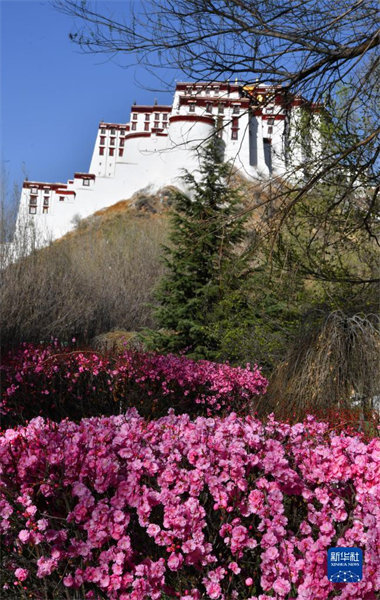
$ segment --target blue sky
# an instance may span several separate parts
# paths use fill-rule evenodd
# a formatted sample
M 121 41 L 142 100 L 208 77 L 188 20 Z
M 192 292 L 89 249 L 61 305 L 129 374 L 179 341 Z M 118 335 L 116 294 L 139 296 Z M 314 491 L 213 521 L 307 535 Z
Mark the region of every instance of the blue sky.
M 25 173 L 30 180 L 47 181 L 66 181 L 77 171 L 88 171 L 99 120 L 125 122 L 129 119 L 130 106 L 135 100 L 139 103 L 152 103 L 156 97 L 160 103 L 171 103 L 171 93 L 150 91 L 146 88 L 157 87 L 157 82 L 143 71 L 133 67 L 126 69 L 111 61 L 107 57 L 83 54 L 69 39 L 68 34 L 76 28 L 73 19 L 56 11 L 47 1 L 21 0 L 0 0 L 1 20 L 1 145 L 2 161 L 11 186 L 14 181 L 21 185 Z M 114 2 L 98 2 L 114 11 L 121 10 L 124 3 Z

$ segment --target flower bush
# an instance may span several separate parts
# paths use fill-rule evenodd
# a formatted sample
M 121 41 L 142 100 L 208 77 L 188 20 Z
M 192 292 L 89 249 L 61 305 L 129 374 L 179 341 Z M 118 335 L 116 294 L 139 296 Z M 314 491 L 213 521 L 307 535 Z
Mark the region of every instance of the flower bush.
M 380 581 L 378 548 L 380 541 L 380 439 L 365 443 L 357 436 L 328 432 L 328 426 L 311 418 L 292 426 L 269 419 L 266 425 L 250 416 L 200 417 L 192 421 L 188 415 L 169 415 L 148 423 L 132 408 L 126 415 L 85 419 L 78 424 L 65 420 L 58 424 L 37 417 L 26 426 L 10 429 L 0 436 L 0 525 L 3 551 L 2 588 L 9 598 L 59 599 L 63 598 L 137 600 L 178 598 L 182 600 L 220 599 L 259 600 L 325 600 L 336 597 L 353 600 L 375 600 Z M 362 547 L 364 555 L 363 581 L 357 583 L 333 584 L 326 577 L 326 548 L 337 545 Z
M 2 382 L 4 389 L 2 400 L 3 426 L 9 426 L 24 422 L 40 415 L 56 420 L 68 417 L 74 421 L 84 417 L 116 414 L 134 406 L 146 417 L 165 415 L 170 407 L 177 413 L 188 412 L 191 416 L 202 414 L 209 416 L 232 411 L 244 412 L 251 404 L 253 399 L 266 391 L 267 381 L 256 366 L 242 368 L 203 360 L 197 361 L 181 356 L 140 353 L 127 350 L 115 356 L 103 356 L 97 352 L 75 350 L 61 346 L 57 341 L 45 346 L 23 345 L 18 351 L 6 357 L 2 366 Z

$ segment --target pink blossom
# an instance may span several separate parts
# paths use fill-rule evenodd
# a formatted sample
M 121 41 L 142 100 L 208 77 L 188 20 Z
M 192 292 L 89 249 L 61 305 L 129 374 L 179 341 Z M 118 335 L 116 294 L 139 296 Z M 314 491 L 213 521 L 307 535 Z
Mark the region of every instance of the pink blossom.
M 280 577 L 275 580 L 273 587 L 274 591 L 280 595 L 280 596 L 284 596 L 290 592 L 291 586 L 289 582 L 283 578 L 281 577 Z
M 15 575 L 18 580 L 23 581 L 28 577 L 28 573 L 29 573 L 27 569 L 19 568 L 18 567 L 15 571 Z

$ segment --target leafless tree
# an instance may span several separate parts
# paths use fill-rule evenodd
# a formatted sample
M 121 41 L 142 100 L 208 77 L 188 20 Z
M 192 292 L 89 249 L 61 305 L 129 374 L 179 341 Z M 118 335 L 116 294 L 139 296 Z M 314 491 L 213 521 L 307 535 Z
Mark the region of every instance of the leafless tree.
M 309 411 L 317 411 L 322 414 L 332 408 L 338 410 L 351 407 L 357 403 L 360 407 L 364 418 L 369 419 L 377 397 L 380 393 L 379 356 L 380 343 L 379 320 L 376 315 L 347 315 L 338 310 L 325 315 L 322 319 L 314 317 L 305 322 L 303 329 L 283 361 L 279 364 L 272 377 L 269 388 L 269 396 L 278 415 L 293 414 L 301 418 Z
M 312 190 L 328 185 L 331 192 L 330 208 L 353 202 L 357 204 L 356 226 L 377 240 L 379 176 L 379 52 L 380 34 L 377 2 L 370 0 L 253 0 L 142 0 L 128 2 L 120 11 L 120 5 L 111 3 L 108 15 L 99 11 L 96 3 L 85 0 L 53 0 L 53 4 L 60 10 L 78 18 L 78 28 L 70 37 L 86 52 L 114 55 L 127 65 L 142 64 L 160 79 L 160 84 L 171 88 L 174 81 L 168 81 L 170 68 L 176 77 L 179 71 L 193 81 L 239 80 L 242 86 L 259 81 L 264 85 L 282 86 L 285 99 L 291 100 L 296 94 L 308 99 L 305 103 L 305 115 L 312 103 L 320 103 L 324 130 L 323 151 L 316 154 L 306 152 L 299 184 L 277 188 L 278 228 L 284 222 L 299 200 Z M 310 126 L 306 119 L 304 126 Z
M 16 345 L 24 341 L 37 342 L 55 337 L 65 341 L 74 335 L 83 342 L 88 342 L 93 336 L 116 328 L 132 331 L 154 324 L 151 313 L 152 291 L 163 270 L 160 260 L 160 244 L 165 241 L 166 231 L 165 223 L 154 220 L 139 219 L 139 221 L 121 217 L 109 220 L 108 226 L 84 226 L 77 232 L 38 251 L 38 238 L 32 251 L 30 229 L 18 232 L 16 249 L 3 245 L 1 258 L 3 264 L 0 288 L 0 319 L 1 343 L 3 347 Z M 14 252 L 19 258 L 14 262 Z M 6 252 L 12 252 L 10 260 Z

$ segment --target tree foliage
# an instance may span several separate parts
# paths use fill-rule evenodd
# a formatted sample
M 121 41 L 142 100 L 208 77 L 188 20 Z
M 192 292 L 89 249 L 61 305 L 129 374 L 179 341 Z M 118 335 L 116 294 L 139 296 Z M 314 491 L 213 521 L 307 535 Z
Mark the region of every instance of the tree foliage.
M 238 215 L 242 209 L 241 200 L 237 191 L 230 188 L 228 184 L 230 165 L 221 162 L 221 152 L 219 140 L 214 138 L 204 150 L 199 172 L 195 174 L 187 172 L 184 179 L 190 191 L 190 195 L 178 194 L 173 209 L 171 221 L 170 245 L 163 249 L 167 271 L 155 295 L 159 303 L 155 315 L 160 331 L 150 333 L 155 348 L 161 351 L 185 351 L 196 357 L 216 357 L 220 343 L 215 325 L 215 316 L 218 309 L 232 295 L 237 295 L 228 313 L 230 322 L 241 318 L 249 309 L 249 302 L 245 287 L 249 272 L 248 255 L 241 246 L 245 236 L 245 224 L 247 217 Z

